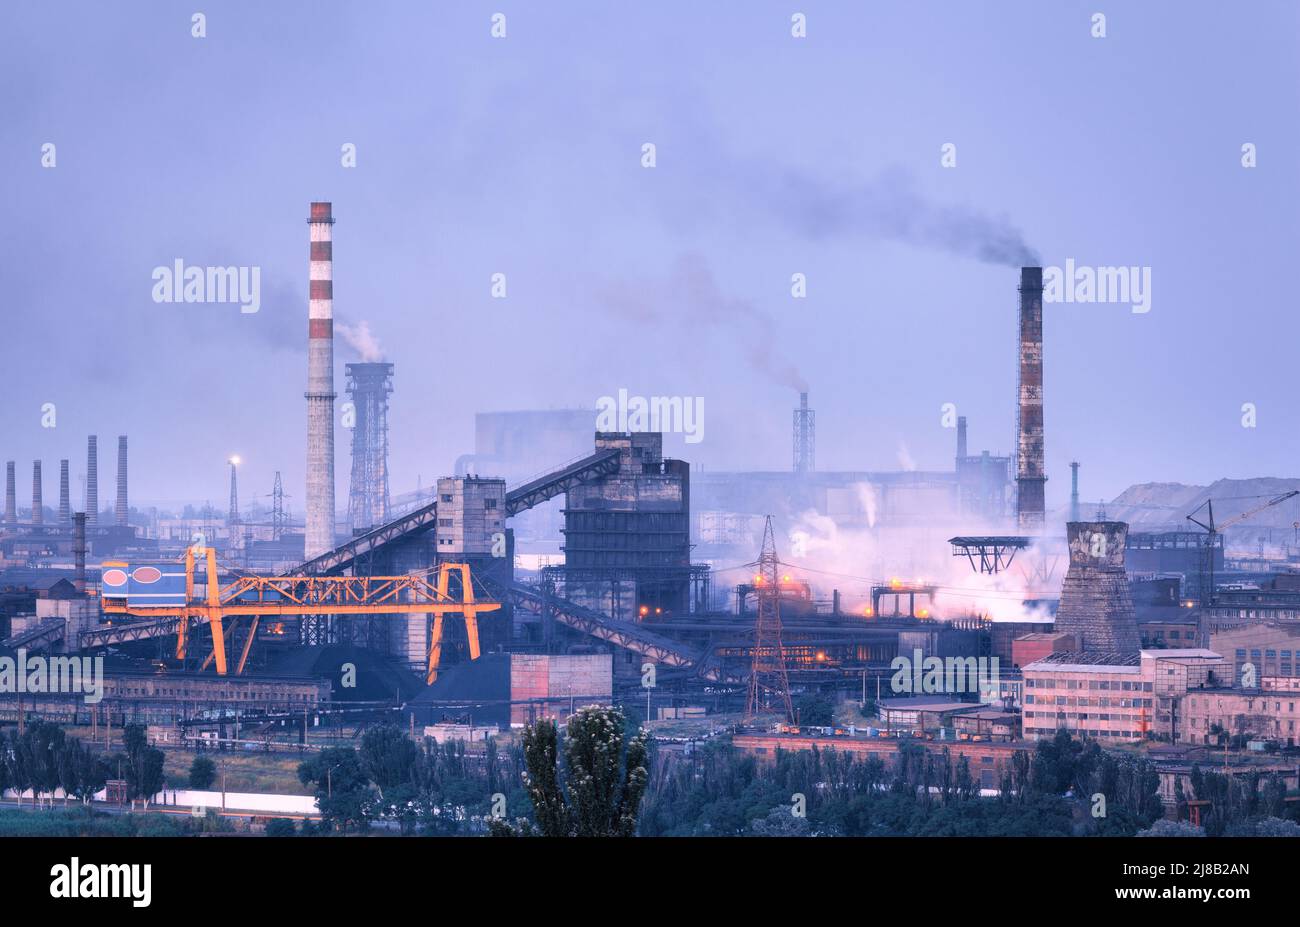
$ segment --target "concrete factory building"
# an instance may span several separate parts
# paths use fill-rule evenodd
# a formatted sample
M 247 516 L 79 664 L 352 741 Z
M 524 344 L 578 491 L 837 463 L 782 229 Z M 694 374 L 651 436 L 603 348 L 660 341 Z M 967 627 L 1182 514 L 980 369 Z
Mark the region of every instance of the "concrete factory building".
M 1218 654 L 1204 649 L 1150 650 L 1126 654 L 1056 653 L 1024 667 L 1023 726 L 1026 739 L 1052 738 L 1059 729 L 1109 742 L 1134 742 L 1152 736 L 1173 740 L 1179 733 L 1179 702 L 1193 690 L 1218 688 L 1230 677 L 1231 665 Z
M 559 594 L 573 602 L 616 619 L 633 621 L 653 615 L 680 614 L 691 611 L 693 577 L 702 571 L 693 571 L 690 562 L 690 474 L 687 462 L 663 459 L 662 436 L 658 431 L 627 434 L 597 432 L 595 442 L 597 452 L 618 452 L 618 471 L 599 480 L 570 487 L 566 497 L 564 532 L 565 565 L 545 571 L 557 581 Z

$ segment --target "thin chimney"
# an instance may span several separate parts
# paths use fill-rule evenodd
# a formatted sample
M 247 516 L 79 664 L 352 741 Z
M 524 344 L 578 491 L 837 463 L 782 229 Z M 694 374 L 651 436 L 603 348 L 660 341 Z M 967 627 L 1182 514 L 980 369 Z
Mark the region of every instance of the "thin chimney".
M 69 459 L 60 459 L 60 487 L 59 520 L 60 524 L 68 524 L 71 520 L 71 515 L 69 489 Z
M 43 495 L 42 464 L 40 460 L 33 461 L 32 506 L 31 524 L 36 525 L 43 525 Z
M 334 406 L 332 302 L 332 205 L 328 202 L 314 202 L 310 204 L 309 307 L 308 380 L 306 396 L 308 404 L 305 553 L 308 560 L 334 548 L 335 504 L 334 451 Z
M 87 550 L 86 537 L 87 513 L 78 511 L 74 516 L 74 562 L 75 566 L 74 585 L 78 593 L 84 593 L 86 589 L 86 580 L 85 567 Z
M 1045 491 L 1043 389 L 1043 358 L 1042 315 L 1043 272 L 1041 267 L 1022 267 L 1021 271 L 1019 315 L 1019 376 L 1016 465 L 1017 497 L 1017 522 L 1020 531 L 1038 531 L 1044 525 Z
M 128 523 L 128 512 L 127 469 L 128 463 L 127 436 L 123 435 L 118 438 L 117 490 L 115 510 L 115 524 L 120 527 L 125 527 Z
M 97 436 L 91 434 L 88 438 L 87 453 L 87 468 L 85 501 L 87 525 L 92 528 L 98 525 L 97 468 Z
M 7 461 L 6 466 L 6 489 L 4 523 L 10 525 L 15 524 L 17 520 L 16 501 L 15 461 Z

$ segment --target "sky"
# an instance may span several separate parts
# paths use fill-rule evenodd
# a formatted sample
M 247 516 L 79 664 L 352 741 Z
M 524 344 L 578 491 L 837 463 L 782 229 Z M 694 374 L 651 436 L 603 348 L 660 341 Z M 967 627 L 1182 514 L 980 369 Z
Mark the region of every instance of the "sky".
M 971 449 L 1008 453 L 1015 437 L 1017 265 L 1032 251 L 1046 264 L 1150 268 L 1151 304 L 1050 303 L 1044 308 L 1048 507 L 1066 501 L 1070 460 L 1080 460 L 1083 498 L 1111 498 L 1133 482 L 1297 475 L 1294 371 L 1300 160 L 1300 5 L 1290 2 L 660 2 L 345 2 L 54 3 L 0 9 L 0 356 L 7 374 L 0 406 L 0 458 L 45 461 L 48 503 L 61 456 L 81 479 L 87 433 L 101 436 L 101 500 L 110 497 L 116 434 L 130 435 L 132 503 L 225 500 L 228 456 L 240 454 L 245 496 L 269 494 L 276 469 L 300 513 L 305 453 L 308 203 L 334 202 L 335 318 L 368 328 L 397 370 L 389 414 L 393 492 L 451 474 L 456 457 L 472 451 L 475 411 L 587 407 L 616 392 L 703 398 L 704 440 L 668 448 L 707 470 L 789 468 L 791 411 L 805 382 L 817 413 L 818 469 L 950 468 L 955 442 L 944 405 L 969 418 Z M 261 307 L 154 302 L 152 271 L 175 263 L 259 268 Z M 337 430 L 339 511 L 346 511 L 348 431 Z M 336 389 L 354 353 L 338 340 Z M 206 36 L 192 36 L 195 6 L 206 15 Z M 790 295 L 794 273 L 806 275 L 806 298 Z M 806 15 L 806 37 L 791 36 L 793 13 Z M 505 274 L 506 298 L 492 297 L 492 275 Z M 1242 145 L 1255 145 L 1256 167 L 1243 167 Z M 492 36 L 494 13 L 505 15 L 505 38 Z

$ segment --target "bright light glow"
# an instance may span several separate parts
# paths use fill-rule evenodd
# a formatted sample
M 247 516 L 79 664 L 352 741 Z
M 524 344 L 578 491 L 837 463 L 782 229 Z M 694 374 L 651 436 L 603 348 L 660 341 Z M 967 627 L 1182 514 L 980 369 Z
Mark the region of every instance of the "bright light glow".
M 237 466 L 241 463 L 241 459 L 238 455 L 234 455 L 229 458 L 229 462 L 233 465 Z

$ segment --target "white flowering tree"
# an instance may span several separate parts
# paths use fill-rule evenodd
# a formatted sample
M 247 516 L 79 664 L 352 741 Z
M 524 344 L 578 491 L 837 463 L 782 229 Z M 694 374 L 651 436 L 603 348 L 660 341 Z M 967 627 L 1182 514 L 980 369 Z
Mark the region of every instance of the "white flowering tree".
M 631 836 L 635 833 L 637 812 L 647 784 L 647 736 L 643 728 L 628 736 L 626 716 L 617 708 L 604 706 L 588 706 L 577 711 L 567 722 L 563 746 L 564 763 L 561 771 L 558 727 L 554 721 L 542 720 L 525 729 L 523 736 L 525 766 L 524 781 L 534 808 L 535 828 L 512 829 L 516 832 L 539 833 L 545 836 Z M 513 830 L 502 824 L 493 827 L 494 834 Z

